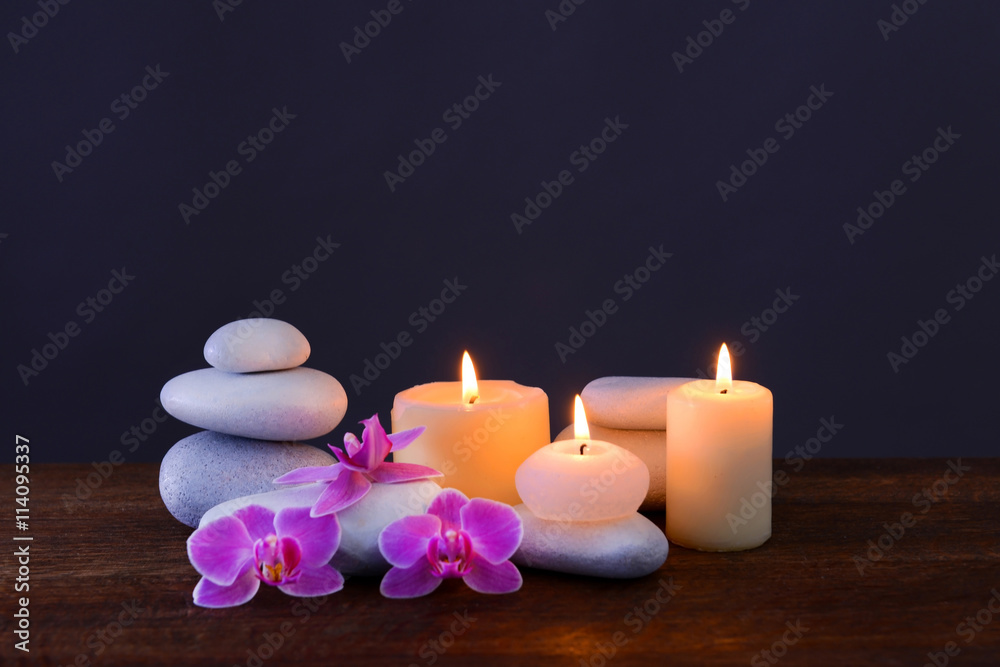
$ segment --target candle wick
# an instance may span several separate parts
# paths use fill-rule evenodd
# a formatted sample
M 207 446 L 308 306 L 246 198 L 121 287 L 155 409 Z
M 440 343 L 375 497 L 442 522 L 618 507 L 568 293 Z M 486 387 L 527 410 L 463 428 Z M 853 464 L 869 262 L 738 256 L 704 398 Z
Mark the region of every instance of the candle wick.
M 719 392 L 722 394 L 727 394 L 728 390 L 727 389 L 723 389 Z
M 587 443 L 585 443 L 580 445 L 580 454 L 581 456 L 584 454 L 584 450 L 588 447 Z
M 475 403 L 478 398 L 480 398 L 476 395 L 474 395 L 470 397 L 469 402 L 470 405 Z

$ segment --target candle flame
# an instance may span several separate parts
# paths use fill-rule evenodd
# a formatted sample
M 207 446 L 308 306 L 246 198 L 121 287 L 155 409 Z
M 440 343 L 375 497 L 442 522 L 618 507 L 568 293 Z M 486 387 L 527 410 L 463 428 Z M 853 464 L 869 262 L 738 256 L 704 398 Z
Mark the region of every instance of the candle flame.
M 716 390 L 720 393 L 728 393 L 732 388 L 732 372 L 730 355 L 727 346 L 723 343 L 720 350 L 718 360 L 717 369 Z
M 474 367 L 469 353 L 466 350 L 463 355 L 462 364 L 462 404 L 474 404 L 479 397 L 479 393 L 478 384 Z
M 583 404 L 580 395 L 576 395 L 575 401 L 574 418 L 574 427 L 575 439 L 590 439 L 590 432 Z

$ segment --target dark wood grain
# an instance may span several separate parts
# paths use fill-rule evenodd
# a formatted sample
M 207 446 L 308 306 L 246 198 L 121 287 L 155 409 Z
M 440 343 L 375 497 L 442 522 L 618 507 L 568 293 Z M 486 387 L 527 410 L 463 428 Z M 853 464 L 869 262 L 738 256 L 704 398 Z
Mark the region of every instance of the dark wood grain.
M 769 664 L 760 653 L 778 642 L 779 664 L 858 665 L 923 665 L 953 641 L 960 652 L 949 664 L 983 665 L 1000 663 L 1000 616 L 986 606 L 1000 585 L 1000 459 L 965 459 L 966 472 L 951 485 L 941 482 L 950 466 L 945 460 L 811 460 L 798 472 L 776 465 L 790 476 L 774 498 L 774 535 L 763 547 L 743 553 L 709 554 L 674 547 L 661 571 L 638 580 L 612 581 L 525 570 L 523 591 L 502 597 L 474 594 L 459 581 L 448 581 L 434 594 L 408 602 L 381 598 L 377 578 L 350 578 L 343 591 L 309 607 L 273 589 L 262 589 L 250 604 L 229 610 L 205 610 L 192 605 L 191 592 L 198 578 L 185 556 L 185 541 L 191 531 L 170 517 L 157 495 L 157 465 L 123 464 L 84 502 L 75 499 L 76 480 L 92 470 L 88 465 L 37 465 L 31 474 L 30 657 L 14 649 L 13 626 L 15 558 L 6 555 L 1 577 L 5 602 L 1 621 L 3 664 L 62 665 L 256 665 L 250 652 L 281 636 L 281 646 L 261 664 L 496 665 Z M 907 511 L 919 517 L 877 562 L 868 562 L 862 574 L 856 561 Z M 13 468 L 4 465 L 5 540 L 13 545 Z M 133 603 L 139 615 L 108 644 L 95 633 L 114 625 Z M 936 483 L 947 491 L 934 503 L 913 498 Z M 958 624 L 978 613 L 991 620 L 977 631 Z M 789 623 L 803 631 L 794 643 L 781 645 Z M 677 590 L 665 605 L 655 599 L 665 599 L 670 583 Z M 662 515 L 650 515 L 662 527 Z

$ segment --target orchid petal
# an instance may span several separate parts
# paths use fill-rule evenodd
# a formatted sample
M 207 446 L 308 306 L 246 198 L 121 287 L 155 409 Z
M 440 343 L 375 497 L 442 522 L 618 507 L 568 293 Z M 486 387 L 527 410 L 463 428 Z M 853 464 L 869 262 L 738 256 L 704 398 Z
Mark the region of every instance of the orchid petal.
M 339 466 L 345 469 L 360 472 L 367 472 L 367 468 L 363 465 L 357 463 L 352 459 L 350 455 L 339 449 L 331 447 L 331 449 L 339 462 Z
M 387 572 L 380 585 L 380 590 L 383 596 L 391 598 L 412 598 L 425 595 L 433 591 L 441 584 L 442 580 L 432 574 L 426 561 L 420 561 L 408 568 L 394 567 Z
M 354 433 L 347 433 L 344 437 L 344 446 L 349 456 L 353 456 L 359 452 L 363 445 Z M 330 445 L 331 450 L 336 450 L 336 448 Z
M 377 413 L 370 418 L 359 422 L 365 426 L 362 435 L 362 447 L 359 453 L 360 462 L 369 471 L 378 467 L 385 459 L 391 451 L 392 444 L 380 423 Z
M 418 464 L 383 462 L 382 464 L 368 473 L 375 482 L 391 484 L 433 477 L 442 477 L 442 473 L 432 468 Z
M 196 530 L 187 540 L 187 548 L 189 559 L 196 570 L 207 579 L 220 586 L 231 586 L 246 570 L 253 557 L 253 548 L 254 542 L 243 522 L 232 516 L 224 516 Z
M 312 508 L 310 515 L 316 517 L 340 511 L 352 505 L 366 495 L 371 487 L 371 483 L 362 473 L 355 471 L 350 471 L 329 483 Z
M 275 484 L 294 484 L 330 481 L 335 479 L 342 473 L 343 468 L 336 464 L 324 466 L 312 466 L 299 468 L 289 472 L 277 478 L 272 482 Z M 338 449 L 331 447 L 335 453 L 339 451 Z
M 462 528 L 472 540 L 476 554 L 495 565 L 507 560 L 511 557 L 520 545 L 523 535 L 522 520 L 512 507 L 501 502 L 480 498 L 474 498 L 460 510 Z
M 274 533 L 274 519 L 275 515 L 273 511 L 259 505 L 250 505 L 234 511 L 232 516 L 243 523 L 246 527 L 250 539 L 254 542 L 267 536 Z
M 196 605 L 208 608 L 221 608 L 241 605 L 253 598 L 260 586 L 260 582 L 249 568 L 246 573 L 230 585 L 225 586 L 214 583 L 207 578 L 202 578 L 194 589 L 193 600 Z
M 420 426 L 388 435 L 391 445 L 391 451 L 393 452 L 401 450 L 407 447 L 415 440 L 426 430 L 426 426 Z
M 456 489 L 446 488 L 430 503 L 427 512 L 440 518 L 442 525 L 442 532 L 449 530 L 461 530 L 461 520 L 460 511 L 469 501 L 468 497 Z
M 440 533 L 441 523 L 439 518 L 430 514 L 403 517 L 391 523 L 382 530 L 378 538 L 379 549 L 385 559 L 391 564 L 398 567 L 407 568 L 426 557 L 429 540 Z
M 522 585 L 522 576 L 514 564 L 506 560 L 497 564 L 493 564 L 482 558 L 476 558 L 471 570 L 463 578 L 467 585 L 475 591 L 481 593 L 496 594 L 509 593 L 519 590 Z
M 318 567 L 311 567 L 303 570 L 300 577 L 295 582 L 278 586 L 280 590 L 289 595 L 299 597 L 311 597 L 327 595 L 342 590 L 344 583 L 344 577 L 333 567 L 326 565 Z
M 335 514 L 329 514 L 317 517 L 310 517 L 311 507 L 288 507 L 279 511 L 274 520 L 277 537 L 295 537 L 301 549 L 301 564 L 311 568 L 327 565 L 340 545 L 341 533 L 339 522 Z

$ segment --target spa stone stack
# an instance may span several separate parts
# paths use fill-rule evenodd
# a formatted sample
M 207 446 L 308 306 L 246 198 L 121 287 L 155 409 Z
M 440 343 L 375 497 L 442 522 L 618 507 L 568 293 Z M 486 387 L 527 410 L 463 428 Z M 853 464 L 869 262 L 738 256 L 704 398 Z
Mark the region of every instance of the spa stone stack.
M 275 490 L 272 480 L 299 467 L 329 465 L 337 461 L 328 452 L 292 441 L 321 437 L 335 428 L 346 413 L 347 397 L 342 385 L 328 374 L 301 366 L 310 355 L 310 344 L 294 326 L 279 320 L 260 318 L 232 322 L 215 331 L 205 344 L 204 357 L 211 367 L 176 376 L 164 385 L 160 397 L 164 409 L 175 418 L 205 430 L 178 441 L 166 454 L 160 467 L 159 484 L 162 499 L 173 516 L 190 527 L 196 527 L 204 512 L 229 499 Z
M 669 378 L 612 376 L 592 380 L 580 394 L 586 411 L 591 438 L 610 442 L 630 451 L 641 459 L 649 469 L 650 477 L 649 489 L 640 511 L 661 511 L 665 509 L 666 497 L 666 415 L 667 394 L 674 388 L 691 381 L 693 378 Z M 574 428 L 571 424 L 556 437 L 556 441 L 574 439 Z

